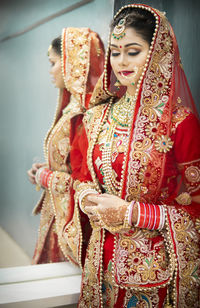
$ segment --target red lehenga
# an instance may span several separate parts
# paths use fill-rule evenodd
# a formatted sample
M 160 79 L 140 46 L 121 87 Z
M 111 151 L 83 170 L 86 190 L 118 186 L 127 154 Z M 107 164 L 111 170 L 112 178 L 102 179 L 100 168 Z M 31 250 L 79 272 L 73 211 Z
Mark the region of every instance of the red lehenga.
M 98 82 L 91 100 L 91 104 L 97 105 L 87 111 L 84 120 L 85 127 L 74 138 L 71 151 L 72 177 L 78 180 L 74 183 L 75 197 L 75 205 L 73 218 L 66 229 L 70 234 L 70 228 L 74 230 L 75 238 L 78 242 L 73 252 L 83 269 L 81 293 L 78 307 L 153 307 L 191 307 L 200 307 L 199 295 L 200 215 L 200 126 L 191 95 L 180 60 L 178 48 L 173 30 L 162 13 L 143 4 L 140 8 L 150 10 L 157 20 L 154 38 L 151 45 L 149 58 L 140 82 L 135 108 L 129 106 L 132 114 L 130 125 L 115 125 L 113 130 L 112 109 L 117 100 L 116 96 L 122 96 L 117 92 L 113 92 L 115 81 L 111 79 L 111 69 L 108 50 L 105 72 Z M 123 199 L 128 201 L 135 200 L 142 202 L 162 205 L 165 210 L 165 225 L 161 231 L 144 229 L 133 227 L 129 230 L 122 232 L 112 232 L 105 227 L 100 228 L 91 222 L 92 232 L 86 252 L 83 242 L 87 234 L 86 229 L 87 223 L 80 218 L 85 217 L 79 208 L 79 195 L 87 188 L 95 189 L 99 192 L 115 193 Z M 110 156 L 107 156 L 110 142 L 112 142 Z M 130 101 L 131 97 L 126 93 L 124 100 Z M 130 5 L 123 8 L 132 7 L 138 7 L 138 5 Z M 113 174 L 109 179 L 109 172 Z
M 48 186 L 44 191 L 39 201 L 34 210 L 34 214 L 41 214 L 39 232 L 38 238 L 32 263 L 34 264 L 64 261 L 68 259 L 74 263 L 77 263 L 67 242 L 63 235 L 63 229 L 71 219 L 73 211 L 69 204 L 69 191 L 72 183 L 70 174 L 71 170 L 69 159 L 70 143 L 74 136 L 74 128 L 79 126 L 83 112 L 87 109 L 90 97 L 97 80 L 103 71 L 104 55 L 104 47 L 98 35 L 87 28 L 67 28 L 63 30 L 61 39 L 62 47 L 62 57 L 61 55 L 63 73 L 66 89 L 59 89 L 59 97 L 55 117 L 52 125 L 46 137 L 44 145 L 44 151 L 47 168 L 53 171 Z

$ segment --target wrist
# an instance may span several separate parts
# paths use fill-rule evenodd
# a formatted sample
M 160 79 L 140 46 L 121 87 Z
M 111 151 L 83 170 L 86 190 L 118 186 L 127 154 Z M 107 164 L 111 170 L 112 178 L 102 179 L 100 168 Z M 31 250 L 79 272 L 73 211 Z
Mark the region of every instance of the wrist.
M 89 188 L 84 190 L 79 194 L 79 196 L 78 201 L 79 199 L 79 205 L 81 209 L 84 213 L 86 213 L 85 210 L 85 203 L 87 196 L 87 195 L 92 194 L 98 194 L 98 193 L 95 189 Z

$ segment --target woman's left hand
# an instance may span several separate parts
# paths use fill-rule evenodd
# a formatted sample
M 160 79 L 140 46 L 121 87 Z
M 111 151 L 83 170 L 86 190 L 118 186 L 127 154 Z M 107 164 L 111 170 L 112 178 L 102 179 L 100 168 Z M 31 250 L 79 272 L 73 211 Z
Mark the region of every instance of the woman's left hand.
M 107 225 L 108 226 L 117 226 L 121 224 L 123 224 L 127 207 L 129 203 L 122 199 L 114 195 L 106 194 L 90 194 L 88 197 L 88 201 L 92 202 L 97 205 L 91 205 L 85 206 L 85 209 L 88 214 L 89 218 L 93 221 L 98 224 L 99 223 L 101 224 L 101 221 Z M 98 223 L 98 216 L 100 220 Z

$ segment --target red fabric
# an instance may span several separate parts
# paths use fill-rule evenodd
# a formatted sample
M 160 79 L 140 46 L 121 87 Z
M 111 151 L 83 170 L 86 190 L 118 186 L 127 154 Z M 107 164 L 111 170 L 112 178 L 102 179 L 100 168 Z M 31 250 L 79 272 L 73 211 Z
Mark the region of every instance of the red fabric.
M 72 170 L 72 175 L 73 179 L 77 179 L 81 181 L 91 181 L 91 178 L 90 173 L 87 166 L 87 154 L 88 142 L 86 133 L 84 128 L 82 124 L 79 122 L 76 127 L 74 140 L 73 140 L 70 153 L 70 159 Z
M 199 159 L 200 155 L 200 124 L 196 116 L 192 114 L 190 114 L 178 127 L 176 131 L 176 136 L 175 134 L 174 142 L 175 156 L 177 163 L 181 163 L 190 162 Z

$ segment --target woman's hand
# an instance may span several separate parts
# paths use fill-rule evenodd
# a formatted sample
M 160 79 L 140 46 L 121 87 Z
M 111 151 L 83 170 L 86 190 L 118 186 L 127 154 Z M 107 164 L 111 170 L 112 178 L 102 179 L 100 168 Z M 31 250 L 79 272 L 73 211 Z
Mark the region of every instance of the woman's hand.
M 129 203 L 118 197 L 114 195 L 106 194 L 88 194 L 86 197 L 84 204 L 85 211 L 86 211 L 90 219 L 94 222 L 100 225 L 101 225 L 102 222 L 108 226 L 112 227 L 113 226 L 117 226 L 121 224 L 123 224 L 125 216 L 126 211 L 129 204 Z
M 35 176 L 38 169 L 45 166 L 47 164 L 45 163 L 35 163 L 31 166 L 33 167 L 27 171 L 29 181 L 33 184 L 36 184 Z

